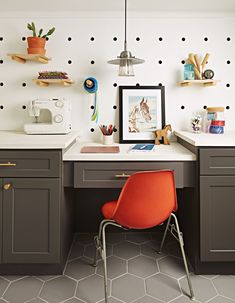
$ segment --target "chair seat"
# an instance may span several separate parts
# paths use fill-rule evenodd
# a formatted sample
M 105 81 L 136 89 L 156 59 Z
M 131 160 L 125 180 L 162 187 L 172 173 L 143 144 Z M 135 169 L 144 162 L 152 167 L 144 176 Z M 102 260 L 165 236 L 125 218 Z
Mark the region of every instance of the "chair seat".
M 113 217 L 114 211 L 116 207 L 117 203 L 117 201 L 108 201 L 110 202 L 106 202 L 102 207 L 102 213 L 106 220 L 107 219 L 112 219 Z

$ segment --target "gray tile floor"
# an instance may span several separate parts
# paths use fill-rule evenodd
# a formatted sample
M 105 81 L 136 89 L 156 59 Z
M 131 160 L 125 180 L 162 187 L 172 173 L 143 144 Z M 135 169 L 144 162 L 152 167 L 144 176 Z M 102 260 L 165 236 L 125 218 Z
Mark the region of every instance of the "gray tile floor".
M 160 238 L 157 233 L 143 233 L 129 232 L 127 233 L 110 233 L 107 238 L 108 246 L 108 273 L 109 283 L 108 287 L 110 296 L 109 303 L 161 303 L 165 302 L 178 303 L 185 303 L 192 302 L 188 297 L 188 288 L 184 270 L 177 243 L 173 238 L 168 238 L 162 254 L 158 255 L 155 251 L 159 246 Z M 61 302 L 68 303 L 104 303 L 103 282 L 103 272 L 102 261 L 99 261 L 97 268 L 91 266 L 94 253 L 93 234 L 76 234 L 64 272 L 63 276 L 0 276 L 0 303 L 46 303 L 57 303 Z M 191 273 L 192 282 L 196 299 L 195 303 L 226 303 L 235 302 L 235 276 L 222 276 L 216 275 L 197 276 Z

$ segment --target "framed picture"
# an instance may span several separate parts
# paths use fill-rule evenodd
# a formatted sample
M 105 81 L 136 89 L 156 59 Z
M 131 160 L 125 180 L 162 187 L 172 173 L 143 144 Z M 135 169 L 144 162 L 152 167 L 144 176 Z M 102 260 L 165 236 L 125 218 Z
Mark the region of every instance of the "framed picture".
M 154 132 L 157 129 L 162 129 L 165 124 L 165 90 L 164 86 L 119 86 L 119 121 L 120 137 L 119 139 L 120 143 L 150 143 L 154 142 L 155 137 Z

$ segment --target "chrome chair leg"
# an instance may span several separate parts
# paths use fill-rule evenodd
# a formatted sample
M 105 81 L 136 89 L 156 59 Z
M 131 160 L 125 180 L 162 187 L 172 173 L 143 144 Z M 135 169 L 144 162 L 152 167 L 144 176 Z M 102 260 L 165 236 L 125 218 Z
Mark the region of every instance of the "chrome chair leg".
M 106 223 L 107 220 L 102 220 L 100 223 L 99 228 L 98 235 L 94 237 L 95 250 L 94 257 L 93 266 L 95 267 L 97 266 L 98 254 L 99 252 L 101 256 L 102 246 L 101 238 L 102 236 L 102 230 L 104 223 Z
M 188 285 L 189 287 L 191 300 L 195 300 L 195 298 L 191 282 L 190 275 L 189 277 L 189 272 L 186 258 L 184 250 L 184 244 L 183 239 L 182 232 L 180 232 L 178 221 L 176 215 L 172 213 L 171 215 L 174 219 L 178 236 L 180 246 L 183 259 L 185 269 L 187 277 Z
M 107 272 L 107 268 L 106 251 L 106 244 L 105 229 L 108 224 L 109 223 L 107 223 L 103 225 L 102 232 L 102 256 L 104 267 L 104 283 L 105 299 L 105 303 L 108 303 L 108 283 Z
M 168 229 L 171 219 L 171 217 L 170 215 L 167 221 L 166 227 L 164 233 L 160 246 L 159 250 L 156 252 L 159 254 L 161 254 L 162 250 L 164 244 Z

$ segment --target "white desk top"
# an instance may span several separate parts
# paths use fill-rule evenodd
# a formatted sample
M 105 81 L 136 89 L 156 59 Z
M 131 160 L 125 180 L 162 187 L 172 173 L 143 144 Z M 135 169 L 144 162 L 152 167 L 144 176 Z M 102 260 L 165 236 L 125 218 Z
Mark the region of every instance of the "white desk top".
M 195 133 L 187 131 L 175 131 L 174 134 L 178 137 L 182 139 L 195 146 L 199 146 L 218 147 L 234 147 L 235 145 L 235 131 L 227 131 L 223 134 L 219 134 L 201 133 Z
M 104 146 L 100 143 L 82 142 L 77 141 L 63 156 L 63 161 L 195 161 L 197 156 L 176 142 L 172 142 L 171 145 L 162 145 L 156 146 L 154 151 L 148 152 L 140 151 L 142 152 L 128 152 L 134 144 L 120 144 L 120 153 L 113 154 L 103 153 L 80 153 L 81 148 L 84 146 Z M 118 145 L 117 143 L 113 145 Z
M 63 149 L 68 147 L 78 136 L 78 132 L 72 132 L 68 134 L 64 135 L 28 135 L 23 132 L 9 131 L 0 131 L 0 149 Z

